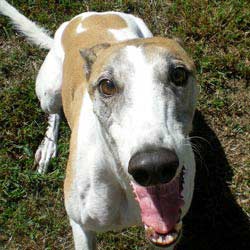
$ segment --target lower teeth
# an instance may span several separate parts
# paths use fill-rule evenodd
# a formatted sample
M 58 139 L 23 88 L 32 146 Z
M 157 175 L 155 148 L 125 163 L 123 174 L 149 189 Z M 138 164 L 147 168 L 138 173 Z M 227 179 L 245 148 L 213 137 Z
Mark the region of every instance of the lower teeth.
M 180 221 L 175 227 L 175 231 L 170 233 L 166 235 L 159 235 L 152 229 L 154 228 L 149 227 L 146 225 L 144 225 L 146 234 L 150 240 L 154 243 L 156 243 L 160 245 L 168 245 L 174 242 L 178 237 L 178 233 L 181 229 L 182 228 L 182 224 Z

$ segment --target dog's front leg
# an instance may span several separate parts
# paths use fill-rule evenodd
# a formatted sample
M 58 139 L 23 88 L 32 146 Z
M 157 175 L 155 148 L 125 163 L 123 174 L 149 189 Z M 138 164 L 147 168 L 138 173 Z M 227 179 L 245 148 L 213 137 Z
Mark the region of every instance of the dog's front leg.
M 83 229 L 80 225 L 76 223 L 72 220 L 70 220 L 71 228 L 72 226 L 73 236 L 74 240 L 75 250 L 95 250 L 96 248 L 96 233 L 92 231 L 88 231 Z
M 50 159 L 55 157 L 57 152 L 57 143 L 59 127 L 61 116 L 60 114 L 50 114 L 48 118 L 48 125 L 46 133 L 44 138 L 37 150 L 35 155 L 34 166 L 36 166 L 39 173 L 46 173 L 50 160 Z

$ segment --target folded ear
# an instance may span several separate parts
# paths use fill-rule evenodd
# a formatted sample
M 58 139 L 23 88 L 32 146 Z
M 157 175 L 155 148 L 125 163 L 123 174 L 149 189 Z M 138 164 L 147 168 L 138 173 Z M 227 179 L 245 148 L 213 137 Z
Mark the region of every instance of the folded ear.
M 85 62 L 84 68 L 87 80 L 89 78 L 91 72 L 91 68 L 96 59 L 98 54 L 102 49 L 105 49 L 111 46 L 110 45 L 109 43 L 101 43 L 103 44 L 98 44 L 90 48 L 82 49 L 80 49 L 80 53 Z

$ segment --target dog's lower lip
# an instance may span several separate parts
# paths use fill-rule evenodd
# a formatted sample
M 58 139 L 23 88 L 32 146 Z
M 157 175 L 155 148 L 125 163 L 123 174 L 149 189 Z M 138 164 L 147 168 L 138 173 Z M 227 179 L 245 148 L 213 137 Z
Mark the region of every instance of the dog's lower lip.
M 181 234 L 182 227 L 182 223 L 181 221 L 175 225 L 174 229 L 169 232 L 165 234 L 161 234 L 156 232 L 153 228 L 149 227 L 146 225 L 144 225 L 145 229 L 145 232 L 148 239 L 152 244 L 157 246 L 158 247 L 165 247 L 170 246 L 176 243 L 179 238 Z

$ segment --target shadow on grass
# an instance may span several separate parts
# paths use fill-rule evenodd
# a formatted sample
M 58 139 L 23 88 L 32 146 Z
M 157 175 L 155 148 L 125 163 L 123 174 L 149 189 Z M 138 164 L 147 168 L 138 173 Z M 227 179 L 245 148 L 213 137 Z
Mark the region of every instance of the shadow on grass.
M 246 215 L 241 208 L 236 202 L 228 186 L 232 179 L 233 172 L 228 162 L 224 151 L 219 140 L 213 130 L 209 127 L 201 113 L 198 110 L 195 115 L 193 136 L 201 137 L 209 142 L 194 138 L 192 142 L 198 148 L 199 154 L 196 154 L 197 169 L 195 189 L 193 201 L 191 208 L 184 222 L 185 228 L 183 238 L 177 250 L 223 250 L 250 250 L 250 224 Z

